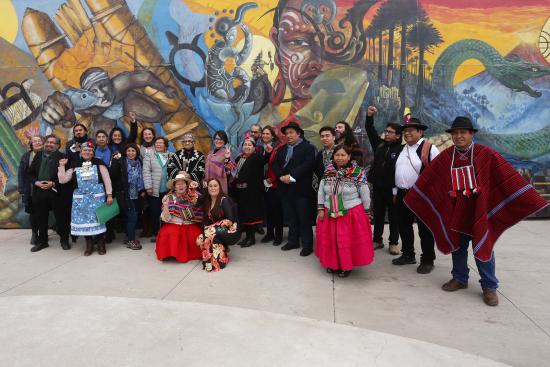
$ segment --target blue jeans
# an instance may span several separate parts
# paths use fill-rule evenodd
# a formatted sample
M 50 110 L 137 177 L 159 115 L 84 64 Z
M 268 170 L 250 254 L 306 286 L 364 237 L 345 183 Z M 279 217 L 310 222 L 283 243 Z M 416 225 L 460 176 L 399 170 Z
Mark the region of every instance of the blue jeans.
M 135 235 L 138 218 L 139 204 L 139 199 L 128 200 L 128 206 L 126 211 L 127 219 L 127 241 L 134 241 L 136 237 Z
M 467 262 L 468 258 L 468 249 L 471 237 L 462 233 L 460 236 L 460 248 L 452 253 L 453 266 L 452 273 L 453 278 L 463 284 L 468 284 L 469 270 Z M 493 252 L 491 259 L 485 263 L 475 258 L 476 265 L 481 278 L 480 282 L 482 289 L 498 289 L 498 280 L 495 275 L 495 257 Z

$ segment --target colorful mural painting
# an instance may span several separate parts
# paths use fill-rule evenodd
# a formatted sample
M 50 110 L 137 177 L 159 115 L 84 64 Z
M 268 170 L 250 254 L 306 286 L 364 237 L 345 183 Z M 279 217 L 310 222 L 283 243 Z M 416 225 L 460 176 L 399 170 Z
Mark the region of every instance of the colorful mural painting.
M 300 120 L 308 138 L 317 144 L 318 128 L 344 120 L 350 123 L 368 155 L 369 148 L 363 131 L 366 105 L 377 106 L 376 126 L 381 129 L 388 122 L 399 122 L 406 108 L 429 126 L 428 137 L 441 148 L 451 144 L 445 130 L 456 115 L 469 115 L 480 130 L 477 140 L 496 148 L 545 195 L 550 198 L 550 4 L 545 0 L 209 0 L 0 0 L 0 184 L 0 228 L 27 226 L 17 190 L 17 166 L 31 136 L 53 132 L 65 141 L 71 138 L 71 128 L 77 121 L 93 129 L 129 128 L 128 113 L 135 112 L 141 128 L 148 126 L 167 137 L 173 150 L 181 147 L 180 137 L 191 130 L 198 138 L 198 149 L 207 151 L 214 132 L 223 128 L 228 134 L 235 150 L 252 124 L 282 126 L 291 114 Z

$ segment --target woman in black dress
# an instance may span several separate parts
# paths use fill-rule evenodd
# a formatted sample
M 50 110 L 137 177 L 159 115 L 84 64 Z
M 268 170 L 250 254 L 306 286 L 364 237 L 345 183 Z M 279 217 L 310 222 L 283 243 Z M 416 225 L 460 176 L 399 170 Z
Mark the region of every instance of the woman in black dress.
M 238 207 L 240 223 L 247 236 L 238 244 L 242 247 L 248 247 L 255 244 L 255 232 L 258 224 L 262 224 L 264 215 L 263 188 L 264 166 L 265 162 L 263 157 L 256 152 L 255 143 L 253 139 L 246 139 L 243 144 L 243 151 L 236 161 L 237 166 L 234 173 L 236 198 Z

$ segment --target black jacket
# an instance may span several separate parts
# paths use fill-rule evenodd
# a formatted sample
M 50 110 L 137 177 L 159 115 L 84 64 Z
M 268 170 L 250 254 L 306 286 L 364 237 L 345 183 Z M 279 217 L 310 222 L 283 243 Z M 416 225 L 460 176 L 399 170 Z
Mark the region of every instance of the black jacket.
M 277 178 L 289 174 L 297 181 L 295 183 L 287 184 L 281 182 L 278 186 L 282 193 L 292 193 L 310 197 L 312 193 L 312 185 L 313 171 L 315 160 L 315 147 L 304 139 L 301 143 L 294 147 L 293 155 L 286 167 L 284 167 L 285 159 L 289 145 L 285 145 L 278 150 L 273 163 L 273 170 Z
M 392 189 L 395 185 L 395 165 L 398 157 L 403 147 L 400 141 L 392 143 L 388 143 L 381 139 L 374 125 L 374 120 L 372 116 L 367 116 L 365 124 L 365 128 L 374 154 L 374 160 L 368 174 L 368 181 L 377 187 Z
M 31 183 L 29 176 L 29 166 L 31 162 L 30 158 L 32 151 L 26 151 L 21 158 L 18 170 L 18 191 L 21 195 L 23 204 L 26 212 L 30 214 L 30 199 L 33 182 Z
M 120 157 L 122 158 L 112 160 L 109 170 L 112 186 L 113 193 L 113 197 L 117 199 L 119 205 L 122 209 L 126 210 L 128 206 L 130 199 L 129 195 L 128 174 L 127 164 L 126 157 Z
M 60 185 L 58 178 L 58 172 L 59 160 L 66 158 L 65 154 L 61 153 L 60 151 L 52 152 L 52 158 L 54 162 L 48 175 L 47 181 L 54 181 L 54 189 L 57 191 L 49 190 L 56 194 L 60 194 L 64 197 L 72 195 L 72 184 L 66 184 Z M 38 177 L 44 151 L 37 153 L 28 170 L 28 176 L 29 182 L 32 187 L 32 196 L 40 189 L 34 185 L 37 180 L 38 182 Z

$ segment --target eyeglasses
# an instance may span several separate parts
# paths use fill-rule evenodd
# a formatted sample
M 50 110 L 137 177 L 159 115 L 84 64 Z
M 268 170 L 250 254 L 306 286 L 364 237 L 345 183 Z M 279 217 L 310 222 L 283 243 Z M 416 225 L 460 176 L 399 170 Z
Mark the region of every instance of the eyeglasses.
M 185 144 L 192 143 L 194 142 L 191 140 L 183 140 L 184 145 Z
M 384 133 L 387 134 L 396 134 L 396 131 L 388 130 L 384 130 Z

